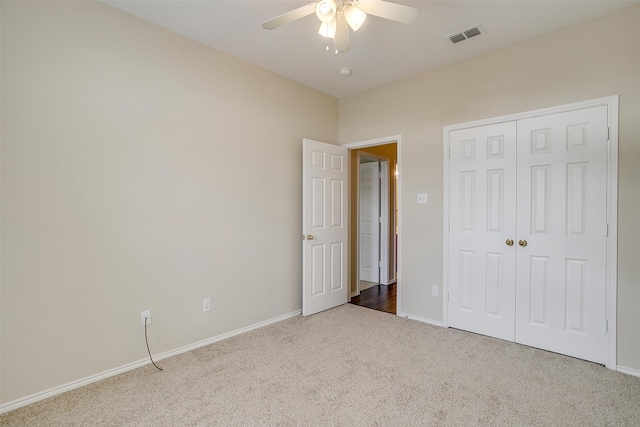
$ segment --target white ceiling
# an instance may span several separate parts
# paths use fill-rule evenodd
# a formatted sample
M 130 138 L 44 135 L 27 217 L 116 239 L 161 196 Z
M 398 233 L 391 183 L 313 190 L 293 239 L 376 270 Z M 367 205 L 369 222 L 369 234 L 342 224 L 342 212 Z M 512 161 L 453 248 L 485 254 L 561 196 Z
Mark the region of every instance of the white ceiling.
M 414 1 L 394 0 L 394 2 L 421 8 L 421 16 L 417 23 L 406 25 L 370 16 L 358 32 L 351 32 L 351 51 L 338 55 L 326 50 L 327 40 L 316 33 L 320 24 L 314 14 L 274 30 L 265 30 L 260 26 L 263 21 L 309 3 L 312 0 L 168 0 L 102 0 L 107 4 L 224 52 L 336 97 L 342 98 L 373 87 L 458 61 L 566 27 L 636 4 L 640 1 L 597 0 L 593 1 L 571 0 L 549 1 L 538 0 L 466 1 Z M 488 34 L 454 45 L 444 36 L 480 22 Z M 353 71 L 351 77 L 342 77 L 338 71 L 341 67 L 350 67 Z

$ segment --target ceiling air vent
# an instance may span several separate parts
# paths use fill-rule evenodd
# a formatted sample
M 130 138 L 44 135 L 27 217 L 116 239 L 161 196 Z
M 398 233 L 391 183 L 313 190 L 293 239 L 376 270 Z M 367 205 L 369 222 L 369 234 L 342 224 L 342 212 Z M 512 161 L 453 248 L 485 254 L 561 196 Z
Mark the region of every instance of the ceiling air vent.
M 446 36 L 446 37 L 452 44 L 456 44 L 472 38 L 486 34 L 486 32 L 481 24 L 476 24 L 469 27 L 455 32 Z

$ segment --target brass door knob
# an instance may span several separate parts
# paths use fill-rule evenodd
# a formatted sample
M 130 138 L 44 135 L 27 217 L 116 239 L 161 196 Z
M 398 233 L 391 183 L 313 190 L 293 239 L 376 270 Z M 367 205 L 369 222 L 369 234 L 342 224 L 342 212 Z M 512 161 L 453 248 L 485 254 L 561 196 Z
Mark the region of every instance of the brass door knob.
M 528 246 L 527 245 L 527 241 L 525 240 L 519 240 L 518 244 L 522 247 Z
M 505 243 L 506 243 L 507 246 L 512 246 L 514 243 L 515 242 L 511 239 L 507 239 Z
M 314 240 L 315 238 L 314 236 L 309 234 L 309 235 L 306 236 L 306 239 L 309 240 Z

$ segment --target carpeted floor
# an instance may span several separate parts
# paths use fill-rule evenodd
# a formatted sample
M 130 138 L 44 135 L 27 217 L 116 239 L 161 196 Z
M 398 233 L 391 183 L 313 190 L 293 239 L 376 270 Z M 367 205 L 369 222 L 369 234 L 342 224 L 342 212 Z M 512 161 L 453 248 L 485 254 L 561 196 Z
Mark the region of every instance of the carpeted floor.
M 599 365 L 479 335 L 437 327 L 348 304 L 307 318 L 297 317 L 162 361 L 163 372 L 158 371 L 150 365 L 31 405 L 0 416 L 1 426 L 188 426 L 192 425 L 251 426 L 515 426 L 536 425 L 559 426 L 640 426 L 640 379 L 609 370 Z

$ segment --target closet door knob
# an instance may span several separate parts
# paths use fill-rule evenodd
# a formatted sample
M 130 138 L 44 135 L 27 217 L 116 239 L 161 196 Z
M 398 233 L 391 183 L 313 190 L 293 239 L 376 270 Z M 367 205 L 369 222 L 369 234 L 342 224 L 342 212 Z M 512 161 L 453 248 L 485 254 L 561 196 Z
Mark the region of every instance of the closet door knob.
M 505 243 L 506 243 L 507 246 L 512 246 L 514 243 L 515 242 L 511 239 L 507 239 Z
M 528 246 L 527 245 L 527 241 L 525 240 L 519 240 L 518 244 L 522 247 Z

